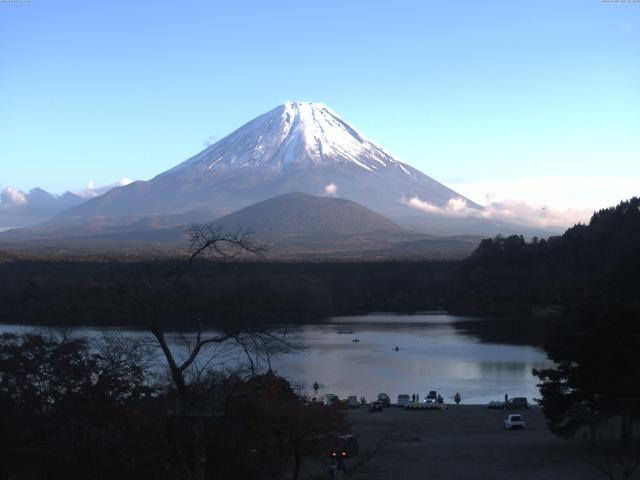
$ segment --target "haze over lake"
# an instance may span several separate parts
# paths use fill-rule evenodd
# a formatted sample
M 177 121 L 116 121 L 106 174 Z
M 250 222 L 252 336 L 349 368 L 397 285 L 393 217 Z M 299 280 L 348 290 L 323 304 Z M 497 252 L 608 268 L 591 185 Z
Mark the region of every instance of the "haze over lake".
M 394 403 L 400 393 L 419 393 L 422 400 L 428 390 L 437 390 L 448 402 L 457 391 L 463 398 L 463 403 L 480 404 L 503 399 L 506 392 L 510 397 L 525 396 L 530 400 L 538 398 L 537 379 L 531 375 L 531 369 L 550 365 L 543 350 L 532 346 L 486 343 L 466 331 L 462 323 L 470 318 L 443 314 L 415 315 L 378 314 L 362 316 L 333 317 L 321 324 L 287 326 L 293 341 L 306 348 L 271 358 L 272 368 L 310 396 L 314 396 L 313 385 L 316 380 L 320 386 L 317 395 L 332 393 L 342 397 L 350 395 L 365 396 L 368 401 L 373 401 L 379 392 L 389 393 Z M 228 349 L 218 349 L 214 364 L 229 367 L 239 358 Z M 105 333 L 102 329 L 80 328 L 75 330 L 75 334 L 93 336 Z M 117 330 L 127 336 L 141 338 L 148 336 L 147 331 Z M 7 325 L 0 327 L 0 331 L 27 331 L 26 327 Z M 174 338 L 173 344 L 178 350 L 178 340 Z M 266 368 L 265 361 L 260 368 Z

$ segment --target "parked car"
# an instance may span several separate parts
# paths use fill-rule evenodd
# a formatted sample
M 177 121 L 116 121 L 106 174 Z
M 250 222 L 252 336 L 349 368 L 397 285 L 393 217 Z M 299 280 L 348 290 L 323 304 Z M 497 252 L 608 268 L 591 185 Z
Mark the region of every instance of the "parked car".
M 383 406 L 382 402 L 378 401 L 374 401 L 374 402 L 370 404 L 369 409 L 370 412 L 382 412 L 383 410 Z
M 347 404 L 349 408 L 359 408 L 360 406 L 360 402 L 357 396 L 353 395 L 347 397 Z
M 333 394 L 326 394 L 324 400 L 324 401 L 325 406 L 329 406 L 339 401 L 339 397 L 337 395 Z
M 390 397 L 385 393 L 382 393 L 378 394 L 378 401 L 382 403 L 384 407 L 389 407 L 391 403 L 390 401 Z
M 509 414 L 504 420 L 504 428 L 509 430 L 518 429 L 525 429 L 525 422 L 523 418 L 520 414 Z
M 400 407 L 405 408 L 411 403 L 411 396 L 407 394 L 402 394 L 398 395 L 397 405 Z
M 486 406 L 486 408 L 491 409 L 503 409 L 504 405 L 504 402 L 500 401 L 490 401 Z
M 429 391 L 429 392 L 426 397 L 425 400 L 426 403 L 437 403 L 438 397 L 437 392 L 435 391 Z
M 354 434 L 349 434 L 338 437 L 336 447 L 330 451 L 330 457 L 335 458 L 339 457 L 346 458 L 354 456 L 358 454 L 359 450 L 359 445 L 356 438 Z
M 515 397 L 508 400 L 503 406 L 504 409 L 519 409 L 524 410 L 530 408 L 527 399 L 524 397 Z

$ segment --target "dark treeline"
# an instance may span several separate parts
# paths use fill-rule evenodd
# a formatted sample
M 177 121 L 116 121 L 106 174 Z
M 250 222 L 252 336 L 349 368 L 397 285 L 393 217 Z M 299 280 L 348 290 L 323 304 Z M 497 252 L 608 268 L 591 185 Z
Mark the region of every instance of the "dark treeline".
M 7 323 L 73 325 L 109 325 L 138 326 L 140 312 L 129 298 L 120 294 L 121 286 L 126 287 L 127 291 L 144 293 L 152 284 L 156 302 L 165 304 L 157 309 L 165 322 L 178 324 L 186 318 L 199 317 L 206 324 L 247 321 L 251 322 L 314 321 L 331 315 L 383 311 L 409 312 L 443 307 L 459 263 L 439 261 L 423 262 L 320 262 L 298 263 L 259 261 L 197 261 L 180 281 L 180 297 L 174 297 L 175 283 L 185 260 L 122 261 L 20 259 L 0 262 L 0 322 Z
M 613 207 L 596 212 L 588 225 L 579 224 L 569 229 L 561 236 L 542 240 L 535 238 L 528 243 L 522 236 L 501 237 L 483 240 L 477 249 L 463 264 L 448 304 L 460 311 L 492 313 L 527 313 L 535 309 L 553 311 L 555 307 L 571 308 L 587 304 L 624 304 L 637 310 L 640 297 L 640 257 L 638 249 L 640 245 L 640 199 L 634 198 Z
M 557 314 L 545 334 L 544 346 L 555 367 L 533 371 L 541 381 L 542 405 L 550 430 L 561 437 L 572 437 L 579 434 L 591 440 L 590 463 L 608 478 L 631 478 L 640 466 L 640 437 L 637 426 L 640 420 L 640 306 L 640 198 L 633 198 L 616 206 L 596 212 L 588 225 L 576 225 L 559 237 L 527 242 L 520 236 L 484 240 L 462 267 L 450 300 L 461 309 L 499 313 L 538 310 Z M 502 323 L 518 329 L 528 322 L 526 318 Z

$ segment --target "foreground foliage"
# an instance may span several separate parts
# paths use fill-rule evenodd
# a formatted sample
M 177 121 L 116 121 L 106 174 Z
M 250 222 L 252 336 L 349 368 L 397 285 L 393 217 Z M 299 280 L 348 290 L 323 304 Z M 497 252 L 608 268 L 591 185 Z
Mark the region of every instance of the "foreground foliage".
M 533 371 L 541 380 L 542 405 L 551 431 L 563 437 L 572 437 L 581 430 L 588 429 L 591 441 L 594 445 L 600 436 L 615 437 L 621 443 L 627 445 L 632 442 L 634 425 L 640 418 L 640 365 L 637 360 L 640 349 L 640 314 L 634 310 L 612 306 L 603 311 L 600 306 L 576 311 L 570 320 L 563 324 L 563 328 L 553 336 L 547 346 L 548 357 L 556 363 L 557 367 Z M 618 427 L 612 433 L 611 420 L 616 420 Z
M 193 444 L 186 411 L 175 412 L 176 391 L 163 375 L 158 376 L 148 365 L 150 353 L 143 344 L 117 338 L 103 338 L 96 342 L 65 335 L 30 334 L 22 336 L 2 334 L 0 342 L 0 478 L 41 479 L 133 479 L 148 478 L 169 479 L 186 478 L 184 462 L 197 453 Z M 194 399 L 206 400 L 206 409 L 199 407 L 192 412 L 203 416 L 207 468 L 205 478 L 296 478 L 306 457 L 319 457 L 335 441 L 335 434 L 346 431 L 343 414 L 339 409 L 307 403 L 293 391 L 287 381 L 271 373 L 246 376 L 204 372 L 197 383 L 189 383 Z

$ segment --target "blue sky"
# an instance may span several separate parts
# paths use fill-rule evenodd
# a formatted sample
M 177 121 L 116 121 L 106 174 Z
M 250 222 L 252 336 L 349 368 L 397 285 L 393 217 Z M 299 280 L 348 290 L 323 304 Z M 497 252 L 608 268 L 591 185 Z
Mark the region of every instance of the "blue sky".
M 251 119 L 287 100 L 321 101 L 397 157 L 482 203 L 497 197 L 583 208 L 605 206 L 640 190 L 640 3 L 592 0 L 534 1 L 393 1 L 254 2 L 166 1 L 31 1 L 23 3 L 0 3 L 0 186 L 26 190 L 38 186 L 56 193 L 84 187 L 90 180 L 101 186 L 121 178 L 148 179 L 186 159 L 212 138 L 220 138 Z

